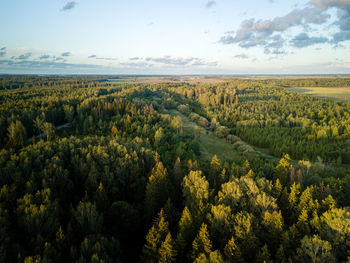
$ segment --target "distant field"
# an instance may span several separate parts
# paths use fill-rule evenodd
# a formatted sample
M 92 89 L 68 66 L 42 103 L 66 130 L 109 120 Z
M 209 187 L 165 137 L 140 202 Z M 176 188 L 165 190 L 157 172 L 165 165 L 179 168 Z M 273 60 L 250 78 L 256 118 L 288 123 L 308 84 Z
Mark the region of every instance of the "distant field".
M 288 87 L 287 90 L 290 91 L 296 92 L 307 95 L 311 95 L 323 98 L 327 98 L 339 100 L 350 100 L 350 87 Z

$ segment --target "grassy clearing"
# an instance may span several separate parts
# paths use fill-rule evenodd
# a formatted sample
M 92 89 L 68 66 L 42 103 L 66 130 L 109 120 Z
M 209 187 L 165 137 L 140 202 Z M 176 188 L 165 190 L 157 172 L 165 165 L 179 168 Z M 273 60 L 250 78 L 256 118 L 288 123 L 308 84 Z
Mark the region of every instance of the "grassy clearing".
M 288 87 L 287 89 L 288 91 L 297 92 L 302 94 L 316 96 L 322 98 L 328 98 L 338 100 L 344 100 L 342 101 L 350 100 L 350 87 Z
M 232 161 L 239 162 L 242 158 L 246 159 L 247 156 L 252 155 L 258 156 L 266 160 L 274 161 L 274 163 L 278 163 L 281 157 L 276 157 L 270 154 L 269 149 L 259 148 L 251 145 L 241 140 L 233 144 L 231 144 L 225 140 L 217 137 L 213 132 L 209 131 L 193 122 L 186 116 L 176 110 L 168 110 L 169 114 L 174 117 L 175 116 L 181 116 L 183 124 L 183 129 L 185 133 L 194 133 L 194 127 L 198 126 L 200 134 L 199 141 L 201 153 L 204 160 L 211 160 L 211 159 L 215 153 L 222 161 Z M 292 166 L 296 166 L 299 160 L 291 160 Z
M 211 159 L 215 153 L 222 161 L 233 161 L 238 162 L 247 159 L 247 156 L 255 155 L 267 160 L 271 161 L 277 164 L 281 158 L 272 155 L 268 149 L 255 147 L 241 140 L 231 144 L 225 140 L 217 137 L 213 132 L 209 131 L 193 122 L 186 116 L 176 110 L 169 110 L 168 113 L 172 116 L 181 116 L 183 124 L 183 129 L 185 133 L 194 133 L 194 127 L 198 126 L 200 134 L 199 140 L 200 148 L 202 155 L 202 159 L 205 161 L 211 160 Z M 298 164 L 298 160 L 293 160 L 292 158 L 291 163 L 295 168 Z M 325 165 L 332 167 L 331 163 Z M 345 167 L 350 167 L 346 165 Z
M 202 158 L 210 160 L 215 153 L 221 160 L 234 161 L 239 161 L 241 154 L 232 145 L 228 143 L 223 139 L 216 137 L 213 132 L 209 131 L 202 127 L 198 125 L 200 135 L 199 139 L 200 149 L 202 154 Z M 193 133 L 194 127 L 197 126 L 194 122 L 190 121 L 187 117 L 176 110 L 169 110 L 169 113 L 173 116 L 181 116 L 183 124 L 183 129 L 185 133 Z

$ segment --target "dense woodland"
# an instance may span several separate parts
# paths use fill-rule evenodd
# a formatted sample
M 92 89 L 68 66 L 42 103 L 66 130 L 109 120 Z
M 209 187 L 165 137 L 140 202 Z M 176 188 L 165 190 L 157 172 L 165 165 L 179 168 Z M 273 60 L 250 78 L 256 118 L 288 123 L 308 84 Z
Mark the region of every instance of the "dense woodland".
M 106 76 L 0 76 L 0 262 L 350 262 L 350 126 L 350 103 L 318 98 L 287 91 L 286 87 L 323 87 L 350 86 L 350 78 L 308 78 L 236 79 L 215 83 L 163 83 L 141 84 L 108 82 Z M 233 146 L 240 155 L 239 160 L 219 159 L 216 154 L 207 159 L 199 145 L 198 126 Z M 181 115 L 198 125 L 192 130 L 185 129 Z

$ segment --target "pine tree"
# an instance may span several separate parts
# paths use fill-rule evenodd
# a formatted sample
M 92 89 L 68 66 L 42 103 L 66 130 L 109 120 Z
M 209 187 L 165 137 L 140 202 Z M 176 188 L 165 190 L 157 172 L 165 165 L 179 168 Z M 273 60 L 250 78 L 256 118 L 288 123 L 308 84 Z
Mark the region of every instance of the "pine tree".
M 212 245 L 209 238 L 209 234 L 207 229 L 207 225 L 204 223 L 203 223 L 197 236 L 193 242 L 192 247 L 193 245 L 192 258 L 195 259 L 202 253 L 204 253 L 208 257 L 211 252 Z
M 149 180 L 146 187 L 145 200 L 145 213 L 147 221 L 151 221 L 154 216 L 164 205 L 168 198 L 169 194 L 168 180 L 167 175 L 167 171 L 164 167 L 161 161 L 159 161 L 152 170 Z
M 159 249 L 159 262 L 162 263 L 174 262 L 175 261 L 176 253 L 174 249 L 173 248 L 173 244 L 170 232 L 168 232 L 165 239 L 162 243 L 160 248 Z
M 221 184 L 220 185 L 221 180 L 220 182 L 221 163 L 217 155 L 214 155 L 210 163 L 210 170 L 209 177 L 210 185 L 214 187 L 214 189 L 218 189 L 218 188 Z
M 281 184 L 279 179 L 277 178 L 275 183 L 274 186 L 274 192 L 273 190 L 274 197 L 279 198 L 282 193 L 283 188 L 282 184 Z
M 174 170 L 174 180 L 177 187 L 180 188 L 183 177 L 183 172 L 181 166 L 181 162 L 180 157 L 177 157 L 176 162 L 175 161 L 173 172 Z
M 188 253 L 191 247 L 195 234 L 194 230 L 195 228 L 191 213 L 190 212 L 186 205 L 183 211 L 179 223 L 179 227 L 178 234 L 176 240 L 176 249 L 178 253 L 178 261 L 182 261 L 181 262 L 185 261 L 186 256 Z
M 209 262 L 212 263 L 224 263 L 224 261 L 222 255 L 219 250 L 216 250 L 212 252 L 209 255 Z
M 257 256 L 257 258 L 256 262 L 262 263 L 266 263 L 271 262 L 270 258 L 271 256 L 268 249 L 267 245 L 265 244 L 260 250 Z
M 153 225 L 149 231 L 146 236 L 146 242 L 143 248 L 143 257 L 142 257 L 144 262 L 150 262 L 155 263 L 159 261 L 160 257 L 159 250 L 166 238 L 169 233 L 168 224 L 166 220 L 165 221 L 165 216 L 162 208 L 161 210 Z M 170 244 L 172 243 L 167 242 Z M 164 244 L 167 246 L 169 245 Z
M 156 132 L 154 136 L 154 141 L 156 146 L 160 146 L 161 140 L 163 139 L 164 135 L 163 129 L 161 126 Z
M 11 122 L 8 128 L 8 145 L 13 148 L 16 149 L 17 149 L 23 146 L 25 142 L 26 136 L 26 131 L 24 127 L 20 121 L 18 120 L 15 121 L 17 122 Z
M 38 115 L 34 121 L 33 119 L 33 124 L 37 131 L 39 135 L 39 138 L 41 138 L 41 132 L 43 124 L 44 123 L 42 119 L 41 119 Z
M 236 244 L 234 237 L 232 237 L 228 242 L 225 247 L 224 250 L 225 257 L 226 257 L 228 262 L 242 262 L 244 261 L 242 257 L 242 255 L 237 245 Z
M 156 226 L 152 226 L 148 233 L 146 237 L 146 244 L 144 245 L 143 252 L 144 262 L 154 262 L 154 263 L 158 261 L 158 248 L 160 244 L 161 240 L 161 235 Z
M 281 182 L 282 185 L 286 186 L 290 180 L 289 175 L 289 169 L 291 165 L 290 160 L 291 162 L 290 156 L 287 154 L 285 154 L 283 158 L 281 158 L 277 166 L 276 165 L 276 170 L 275 179 L 279 178 Z
M 299 201 L 300 189 L 301 188 L 300 184 L 293 183 L 293 184 L 290 189 L 289 198 L 288 196 L 289 205 L 290 209 L 294 209 L 296 208 Z
M 44 122 L 42 126 L 42 129 L 45 134 L 47 141 L 53 140 L 55 136 L 55 127 L 52 123 L 46 122 Z
M 210 168 L 212 173 L 219 173 L 221 169 L 219 168 L 221 168 L 221 164 L 220 160 L 217 156 L 216 153 L 212 158 L 211 162 L 210 163 Z
M 188 207 L 192 214 L 196 220 L 200 220 L 203 215 L 204 214 L 208 204 L 207 204 L 209 196 L 209 184 L 206 180 L 201 171 L 190 171 L 189 175 L 184 177 L 183 182 L 183 195 L 185 199 L 185 203 Z

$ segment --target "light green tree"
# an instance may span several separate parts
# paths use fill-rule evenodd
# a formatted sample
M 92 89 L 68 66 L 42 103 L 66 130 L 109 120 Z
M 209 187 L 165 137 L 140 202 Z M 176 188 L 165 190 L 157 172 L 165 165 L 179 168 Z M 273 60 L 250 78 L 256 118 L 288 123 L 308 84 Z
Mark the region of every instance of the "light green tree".
M 311 236 L 313 237 L 305 236 L 301 241 L 301 246 L 297 251 L 299 257 L 305 260 L 313 263 L 320 262 L 336 262 L 333 260 L 335 260 L 332 254 L 331 253 L 332 248 L 331 244 L 327 241 L 322 240 L 318 235 Z
M 185 199 L 185 203 L 188 207 L 193 215 L 194 215 L 198 218 L 206 211 L 209 195 L 209 184 L 203 175 L 201 171 L 191 171 L 188 175 L 184 177 L 183 182 L 183 194 Z
M 26 131 L 24 127 L 20 121 L 19 120 L 15 120 L 17 121 L 10 123 L 10 124 L 7 130 L 8 132 L 8 143 L 10 147 L 17 149 L 23 146 L 25 142 L 26 136 Z
M 171 122 L 171 126 L 177 131 L 177 135 L 178 134 L 182 132 L 182 126 L 183 126 L 181 117 L 180 116 L 176 116 Z
M 53 124 L 48 122 L 44 122 L 42 126 L 42 130 L 46 137 L 47 141 L 49 141 L 53 139 L 54 139 L 55 135 L 55 128 Z

